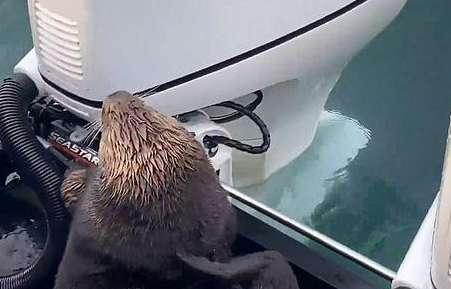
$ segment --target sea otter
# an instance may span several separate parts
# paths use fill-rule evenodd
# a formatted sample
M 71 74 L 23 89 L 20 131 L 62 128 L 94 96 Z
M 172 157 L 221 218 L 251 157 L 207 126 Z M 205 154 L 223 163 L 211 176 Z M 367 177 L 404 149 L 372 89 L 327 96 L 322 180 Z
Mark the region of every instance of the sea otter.
M 56 277 L 55 288 L 61 289 L 110 288 L 111 284 L 108 279 L 120 268 L 132 272 L 143 272 L 153 278 L 170 281 L 179 280 L 191 280 L 183 273 L 196 271 L 217 279 L 220 286 L 251 280 L 252 288 L 298 289 L 297 281 L 287 262 L 278 252 L 269 251 L 237 257 L 231 256 L 231 246 L 235 239 L 237 223 L 235 213 L 203 148 L 188 131 L 173 118 L 165 115 L 144 104 L 142 100 L 124 91 L 120 91 L 111 95 L 104 101 L 101 118 L 102 125 L 99 152 L 99 166 L 92 169 L 76 169 L 69 173 L 62 186 L 62 190 L 66 203 L 72 214 L 72 222 L 66 249 Z

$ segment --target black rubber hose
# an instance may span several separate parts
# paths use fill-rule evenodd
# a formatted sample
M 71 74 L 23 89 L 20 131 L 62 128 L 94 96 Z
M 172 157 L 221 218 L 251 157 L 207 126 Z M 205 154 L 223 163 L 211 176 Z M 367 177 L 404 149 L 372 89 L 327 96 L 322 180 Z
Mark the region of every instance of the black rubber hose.
M 67 212 L 60 194 L 60 187 L 63 175 L 53 163 L 51 157 L 38 140 L 33 132 L 31 124 L 28 120 L 27 112 L 30 102 L 37 96 L 38 91 L 32 80 L 24 74 L 15 74 L 10 78 L 6 79 L 0 89 L 0 142 L 24 181 L 27 185 L 37 192 L 39 198 L 45 210 L 47 221 L 47 240 L 43 252 L 38 260 L 28 268 L 12 275 L 0 277 L 0 289 L 41 288 L 41 283 L 55 274 L 66 244 L 68 228 L 68 219 Z
M 215 122 L 220 124 L 229 122 L 234 121 L 244 116 L 245 115 L 241 112 L 237 111 L 228 115 L 216 117 L 210 117 L 211 120 Z M 253 112 L 261 103 L 263 99 L 263 92 L 259 90 L 260 91 L 255 91 L 254 93 L 256 96 L 255 100 L 254 100 L 250 103 L 248 105 L 244 106 L 245 109 L 251 112 Z

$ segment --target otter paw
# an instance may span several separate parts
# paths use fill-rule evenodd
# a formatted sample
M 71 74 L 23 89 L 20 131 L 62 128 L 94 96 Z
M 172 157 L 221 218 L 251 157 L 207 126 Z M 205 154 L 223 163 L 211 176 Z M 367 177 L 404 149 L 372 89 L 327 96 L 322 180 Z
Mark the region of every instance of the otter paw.
M 266 251 L 264 253 L 265 265 L 260 271 L 257 279 L 253 280 L 252 284 L 251 289 L 299 289 L 298 281 L 291 267 L 285 257 L 278 252 L 274 251 Z
M 86 169 L 78 169 L 72 171 L 67 175 L 62 184 L 61 189 L 62 197 L 64 201 L 66 207 L 70 210 L 74 207 L 81 194 L 85 189 L 86 185 L 87 171 Z

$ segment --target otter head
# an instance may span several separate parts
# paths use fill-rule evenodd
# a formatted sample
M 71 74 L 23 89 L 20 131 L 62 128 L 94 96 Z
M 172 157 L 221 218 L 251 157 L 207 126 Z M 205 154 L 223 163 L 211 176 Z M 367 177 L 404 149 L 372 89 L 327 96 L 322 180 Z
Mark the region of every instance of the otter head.
M 200 147 L 195 141 L 192 135 L 173 118 L 165 115 L 146 105 L 140 98 L 136 97 L 125 91 L 120 91 L 111 95 L 104 101 L 102 111 L 102 132 L 99 151 L 99 165 L 101 172 L 101 185 L 106 196 L 117 203 L 129 201 L 144 206 L 152 204 L 156 199 L 171 197 L 177 197 L 179 185 L 193 169 L 193 163 L 198 155 Z

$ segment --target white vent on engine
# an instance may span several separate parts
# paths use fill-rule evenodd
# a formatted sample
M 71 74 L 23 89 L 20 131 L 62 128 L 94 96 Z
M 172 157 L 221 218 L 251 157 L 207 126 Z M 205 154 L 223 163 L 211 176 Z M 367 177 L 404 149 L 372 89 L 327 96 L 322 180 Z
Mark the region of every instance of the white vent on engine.
M 38 50 L 42 61 L 50 67 L 68 76 L 78 80 L 83 79 L 83 73 L 82 56 L 80 46 L 78 23 L 51 11 L 42 6 L 37 0 L 35 3 L 36 29 L 38 44 Z

